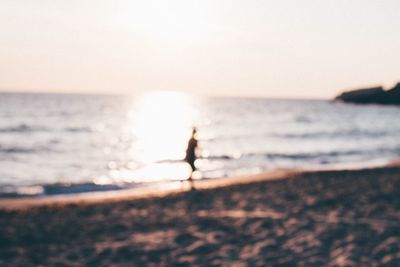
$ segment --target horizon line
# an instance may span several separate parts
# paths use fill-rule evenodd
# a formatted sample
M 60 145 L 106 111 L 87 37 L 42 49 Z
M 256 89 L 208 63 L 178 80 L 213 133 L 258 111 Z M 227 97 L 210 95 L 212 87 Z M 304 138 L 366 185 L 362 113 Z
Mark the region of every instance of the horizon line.
M 21 89 L 0 89 L 0 94 L 28 94 L 37 95 L 41 94 L 48 95 L 72 95 L 95 96 L 130 96 L 141 95 L 154 92 L 173 92 L 191 96 L 196 96 L 208 98 L 232 98 L 255 99 L 260 99 L 283 100 L 333 100 L 333 98 L 325 97 L 299 97 L 277 96 L 255 95 L 234 95 L 236 94 L 229 95 L 215 94 L 217 95 L 187 92 L 179 90 L 171 90 L 167 89 L 163 90 L 159 89 L 145 91 L 133 92 L 107 92 L 103 91 L 99 92 L 89 92 L 85 91 L 81 92 L 73 91 L 70 92 L 66 91 L 33 91 Z

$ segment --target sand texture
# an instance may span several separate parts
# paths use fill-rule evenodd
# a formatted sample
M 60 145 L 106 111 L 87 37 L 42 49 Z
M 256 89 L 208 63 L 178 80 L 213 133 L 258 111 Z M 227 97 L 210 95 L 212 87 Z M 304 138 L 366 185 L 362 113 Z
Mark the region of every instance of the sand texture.
M 400 266 L 400 167 L 388 167 L 367 170 L 310 172 L 290 175 L 285 179 L 236 185 L 193 192 L 176 193 L 170 196 L 102 203 L 51 205 L 20 210 L 0 211 L 0 266 L 215 266 Z

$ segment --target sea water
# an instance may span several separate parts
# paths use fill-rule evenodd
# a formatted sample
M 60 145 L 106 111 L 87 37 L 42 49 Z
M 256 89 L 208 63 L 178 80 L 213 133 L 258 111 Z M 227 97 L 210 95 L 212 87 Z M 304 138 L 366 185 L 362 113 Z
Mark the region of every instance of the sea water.
M 170 92 L 155 92 L 136 96 L 114 95 L 34 94 L 0 93 L 0 197 L 34 195 L 45 195 L 128 188 L 150 183 L 186 179 L 191 174 L 188 165 L 182 162 L 193 125 L 198 129 L 199 150 L 197 178 L 204 179 L 251 174 L 280 169 L 292 169 L 327 168 L 352 164 L 367 167 L 379 163 L 384 163 L 398 158 L 400 154 L 400 107 L 392 106 L 346 104 L 327 100 L 290 100 L 278 99 L 203 97 Z

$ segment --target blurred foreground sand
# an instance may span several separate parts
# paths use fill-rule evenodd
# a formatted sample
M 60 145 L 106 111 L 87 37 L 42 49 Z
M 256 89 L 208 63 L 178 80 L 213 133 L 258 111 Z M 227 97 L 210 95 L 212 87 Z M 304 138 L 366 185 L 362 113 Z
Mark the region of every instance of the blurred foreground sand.
M 34 265 L 55 266 L 186 266 L 196 265 L 221 266 L 400 266 L 400 167 L 389 167 L 364 170 L 288 173 L 276 180 L 264 181 L 260 177 L 247 184 L 233 184 L 229 186 L 205 189 L 194 192 L 176 192 L 169 195 L 139 199 L 120 198 L 116 201 L 91 202 L 47 205 L 21 210 L 0 211 L 0 266 L 30 266 Z

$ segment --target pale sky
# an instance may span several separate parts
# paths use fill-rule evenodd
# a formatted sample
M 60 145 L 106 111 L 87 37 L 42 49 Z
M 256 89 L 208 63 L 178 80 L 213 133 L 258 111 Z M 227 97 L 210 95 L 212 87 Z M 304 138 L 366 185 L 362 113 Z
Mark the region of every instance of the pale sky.
M 259 0 L 203 0 L 199 1 L 175 0 L 0 0 L 0 90 L 9 91 L 107 93 L 134 93 L 151 90 L 174 90 L 212 95 L 239 96 L 329 98 L 344 89 L 378 85 L 391 86 L 400 79 L 400 0 L 302 0 Z

